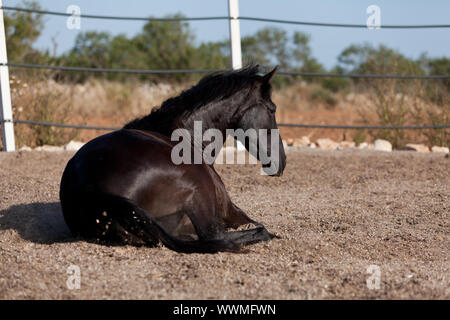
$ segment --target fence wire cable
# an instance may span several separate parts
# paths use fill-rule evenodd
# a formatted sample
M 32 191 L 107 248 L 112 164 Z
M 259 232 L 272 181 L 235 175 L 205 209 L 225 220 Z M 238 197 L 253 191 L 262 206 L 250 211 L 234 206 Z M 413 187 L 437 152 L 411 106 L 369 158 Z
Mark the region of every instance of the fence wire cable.
M 209 73 L 223 71 L 218 69 L 175 69 L 171 70 L 127 69 L 98 68 L 55 66 L 34 64 L 14 63 L 0 63 L 0 66 L 6 66 L 22 68 L 47 69 L 64 71 L 87 72 L 123 73 L 140 74 L 170 74 L 193 73 Z M 85 14 L 76 15 L 69 13 L 4 6 L 0 9 L 70 17 L 74 16 L 82 18 L 141 21 L 185 21 L 226 20 L 233 19 L 227 16 L 205 17 L 181 17 L 165 18 L 112 16 Z M 287 71 L 280 70 L 277 74 L 284 75 L 322 77 L 372 78 L 377 79 L 450 79 L 450 75 L 402 75 L 380 74 L 342 74 Z M 301 124 L 279 123 L 279 127 L 315 128 L 330 129 L 364 129 L 387 130 L 412 130 L 435 129 L 443 129 L 450 128 L 450 125 L 420 126 L 365 126 Z M 236 18 L 242 20 L 266 22 L 303 25 L 331 27 L 362 28 L 367 28 L 367 25 L 357 24 L 324 23 L 260 18 L 242 16 Z M 107 130 L 109 131 L 121 129 L 117 127 L 108 127 L 77 125 L 46 122 L 31 120 L 0 120 L 0 123 L 10 122 L 14 123 L 55 127 L 92 130 Z M 396 29 L 429 28 L 450 28 L 450 25 L 441 24 L 439 25 L 381 25 L 382 28 Z
M 217 20 L 229 20 L 229 16 L 222 16 L 200 17 L 172 17 L 164 18 L 142 17 L 135 17 L 113 16 L 98 15 L 86 14 L 75 14 L 71 13 L 50 11 L 24 8 L 4 6 L 0 9 L 7 10 L 34 13 L 52 15 L 71 17 L 75 17 L 97 19 L 117 20 L 140 21 L 194 21 Z
M 335 125 L 323 125 L 305 124 L 301 124 L 279 123 L 277 127 L 285 127 L 308 128 L 337 129 L 363 129 L 386 130 L 413 130 L 436 129 L 445 129 L 450 128 L 450 124 L 446 125 L 415 126 L 373 126 L 365 125 L 367 126 Z M 119 127 L 112 127 L 90 126 L 80 125 L 66 124 L 46 122 L 31 120 L 0 120 L 1 123 L 8 122 L 23 124 L 57 127 L 77 129 L 96 130 L 101 130 L 112 131 L 120 129 Z
M 369 129 L 392 130 L 412 130 L 435 129 L 443 129 L 450 128 L 450 124 L 442 125 L 437 125 L 415 126 L 381 126 L 359 125 L 325 125 L 303 124 L 278 123 L 278 127 L 287 127 L 310 128 L 334 129 Z
M 253 17 L 242 16 L 234 18 L 227 16 L 195 17 L 164 18 L 142 17 L 107 16 L 103 15 L 81 14 L 77 15 L 70 13 L 34 9 L 30 9 L 17 7 L 4 6 L 0 9 L 6 10 L 26 12 L 51 15 L 63 16 L 70 17 L 70 16 L 83 18 L 102 19 L 117 20 L 140 21 L 195 21 L 218 20 L 225 20 L 236 19 L 241 20 L 265 22 L 285 24 L 306 25 L 310 26 L 329 27 L 358 28 L 367 28 L 367 25 L 361 24 L 324 23 L 320 22 L 314 22 L 300 21 L 276 19 Z M 433 25 L 382 25 L 379 27 L 386 29 L 419 29 L 442 28 L 450 28 L 450 24 L 437 24 Z
M 112 131 L 120 129 L 119 127 L 112 127 L 92 126 L 80 125 L 66 124 L 56 123 L 46 122 L 31 120 L 19 120 L 15 119 L 13 120 L 0 120 L 1 123 L 10 122 L 20 124 L 24 124 L 35 125 L 53 127 L 69 128 L 76 129 L 97 130 L 101 130 Z
M 305 25 L 312 26 L 332 27 L 355 28 L 363 28 L 367 29 L 369 27 L 364 24 L 353 24 L 331 23 L 312 22 L 300 21 L 287 20 L 275 19 L 264 18 L 252 17 L 241 16 L 236 19 L 243 20 L 265 22 L 285 24 Z M 450 28 L 450 25 L 444 24 L 439 24 L 435 25 L 380 25 L 380 29 L 413 29 L 446 28 Z
M 211 73 L 223 71 L 227 71 L 220 69 L 173 69 L 169 70 L 165 69 L 123 69 L 101 68 L 80 67 L 58 66 L 18 63 L 0 63 L 0 66 L 5 66 L 21 68 L 44 69 L 79 72 L 93 72 L 116 73 L 141 74 L 178 74 L 207 73 Z M 433 79 L 437 80 L 442 79 L 450 79 L 450 75 L 404 75 L 382 74 L 345 74 L 323 73 L 288 71 L 281 70 L 276 73 L 280 75 L 303 76 L 308 77 L 330 77 L 359 78 L 382 79 L 422 79 L 429 80 Z
M 57 70 L 64 71 L 87 72 L 94 72 L 117 73 L 144 74 L 170 74 L 193 73 L 209 73 L 221 71 L 223 70 L 219 69 L 173 69 L 169 70 L 165 69 L 123 69 L 101 68 L 81 67 L 59 66 L 44 65 L 36 64 L 14 63 L 0 63 L 0 66 L 5 66 L 21 68 L 44 69 Z

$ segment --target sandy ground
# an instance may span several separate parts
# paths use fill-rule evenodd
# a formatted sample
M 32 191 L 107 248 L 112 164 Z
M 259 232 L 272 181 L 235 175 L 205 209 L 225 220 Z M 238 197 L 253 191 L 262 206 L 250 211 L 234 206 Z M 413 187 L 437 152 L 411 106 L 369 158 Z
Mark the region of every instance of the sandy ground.
M 450 299 L 450 160 L 441 154 L 419 154 L 411 152 L 341 151 L 300 150 L 288 153 L 288 165 L 282 178 L 260 177 L 258 167 L 253 165 L 242 166 L 232 165 L 218 167 L 232 197 L 238 205 L 282 239 L 250 246 L 247 254 L 179 254 L 164 248 L 121 246 L 112 247 L 85 242 L 71 237 L 64 224 L 58 200 L 59 181 L 63 168 L 73 153 L 26 152 L 0 153 L 0 299 L 83 299 L 87 298 L 100 299 L 294 299 L 379 298 Z M 69 275 L 66 269 L 71 265 L 78 265 L 82 274 L 80 290 L 69 290 L 66 284 Z M 366 282 L 371 275 L 366 270 L 371 265 L 378 265 L 381 277 L 379 289 L 369 289 Z

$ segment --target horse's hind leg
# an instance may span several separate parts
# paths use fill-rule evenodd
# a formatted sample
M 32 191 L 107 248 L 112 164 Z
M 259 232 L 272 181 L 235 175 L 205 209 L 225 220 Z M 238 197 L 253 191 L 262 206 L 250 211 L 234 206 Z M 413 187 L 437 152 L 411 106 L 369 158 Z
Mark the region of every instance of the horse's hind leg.
M 262 226 L 262 224 L 255 221 L 248 216 L 243 210 L 238 207 L 233 203 L 232 204 L 231 199 L 229 203 L 228 209 L 224 218 L 225 219 L 223 219 L 227 228 L 233 228 L 235 229 L 242 225 L 248 224 L 252 224 L 258 227 Z
M 229 204 L 228 211 L 224 219 L 226 226 L 227 227 L 236 229 L 240 226 L 248 224 L 252 224 L 257 228 L 248 230 L 232 232 L 227 232 L 228 239 L 235 241 L 242 244 L 248 243 L 248 244 L 280 237 L 270 233 L 267 230 L 261 223 L 257 222 L 249 217 L 245 212 L 230 201 Z
M 273 239 L 278 237 L 268 232 L 262 225 L 258 227 L 253 229 L 238 231 L 234 231 L 225 233 L 225 239 L 236 243 L 242 245 L 247 245 L 269 240 Z
M 197 235 L 199 240 L 218 240 L 223 239 L 226 232 L 226 228 L 222 222 L 215 214 L 215 208 L 212 204 L 199 201 L 197 202 L 185 211 Z
M 264 226 L 254 221 L 247 217 L 243 220 L 243 224 L 254 223 L 257 227 L 253 229 L 228 232 L 226 230 L 226 226 L 213 215 L 207 215 L 207 209 L 209 206 L 204 203 L 196 206 L 195 210 L 189 211 L 188 215 L 194 226 L 200 240 L 223 240 L 240 245 L 247 245 L 272 239 L 276 236 L 268 232 Z M 213 206 L 208 209 L 213 210 Z
M 146 236 L 138 229 L 134 226 L 132 227 L 122 222 L 120 218 L 115 217 L 111 217 L 108 213 L 113 213 L 110 211 L 104 211 L 96 220 L 96 228 L 95 232 L 97 241 L 118 244 L 140 245 L 155 246 L 159 242 L 152 238 Z
M 145 237 L 141 235 L 139 236 L 134 233 L 130 228 L 126 228 L 116 221 L 113 221 L 110 228 L 111 229 L 109 239 L 107 239 L 113 243 L 133 245 L 137 246 L 142 245 L 151 246 L 156 246 L 158 242 L 153 239 L 154 238 Z

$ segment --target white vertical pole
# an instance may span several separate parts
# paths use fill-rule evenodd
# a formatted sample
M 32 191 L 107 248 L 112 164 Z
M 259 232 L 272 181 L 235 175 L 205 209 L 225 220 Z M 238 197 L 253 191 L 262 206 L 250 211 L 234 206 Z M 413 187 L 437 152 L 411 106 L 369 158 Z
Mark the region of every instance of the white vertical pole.
M 2 128 L 2 137 L 3 149 L 8 152 L 15 151 L 15 144 L 13 123 L 10 91 L 9 80 L 9 73 L 7 65 L 0 65 L 0 120 L 4 121 L 0 124 Z M 5 30 L 4 21 L 3 10 L 0 8 L 0 63 L 7 63 L 6 38 L 6 34 Z M 0 0 L 0 7 L 2 6 L 2 0 Z
M 239 16 L 239 5 L 238 0 L 228 0 L 229 17 L 230 39 L 231 59 L 232 69 L 234 70 L 242 68 L 242 55 L 241 50 L 240 27 L 240 23 L 238 18 Z M 236 147 L 238 151 L 245 150 L 245 146 L 241 142 L 236 140 Z
M 228 0 L 229 16 L 230 37 L 231 55 L 232 69 L 238 69 L 242 67 L 241 45 L 240 32 L 240 24 L 238 19 L 239 13 L 239 7 L 238 0 Z

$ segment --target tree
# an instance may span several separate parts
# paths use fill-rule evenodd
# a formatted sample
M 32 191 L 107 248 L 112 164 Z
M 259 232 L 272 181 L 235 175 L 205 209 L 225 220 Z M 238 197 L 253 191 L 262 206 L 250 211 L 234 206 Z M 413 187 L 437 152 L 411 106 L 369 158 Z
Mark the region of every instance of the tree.
M 242 38 L 242 47 L 245 57 L 254 62 L 264 65 L 279 65 L 281 69 L 297 71 L 314 72 L 318 72 L 325 71 L 323 67 L 316 59 L 311 56 L 311 49 L 309 45 L 310 38 L 307 34 L 300 32 L 296 32 L 290 36 L 284 29 L 268 27 L 258 31 L 253 35 Z M 280 86 L 292 82 L 293 77 L 275 78 L 273 84 Z M 306 80 L 311 81 L 311 79 Z
M 283 29 L 272 27 L 268 27 L 258 31 L 253 35 L 242 38 L 242 49 L 245 56 L 255 62 L 264 65 L 278 65 L 283 69 L 303 71 L 314 71 L 323 70 L 323 67 L 315 59 L 311 57 L 311 50 L 309 45 L 310 37 L 302 32 L 296 32 L 291 36 Z
M 143 29 L 135 38 L 137 47 L 141 52 L 145 52 L 146 58 L 146 64 L 149 68 L 160 69 L 187 69 L 192 67 L 192 63 L 195 52 L 194 40 L 194 36 L 189 27 L 188 23 L 180 21 L 149 21 L 143 28 Z M 179 18 L 184 17 L 180 14 L 165 16 L 168 18 Z
M 212 42 L 202 43 L 196 50 L 195 56 L 193 64 L 196 68 L 205 69 L 226 69 L 230 67 L 230 61 L 229 44 L 226 40 L 221 42 Z
M 341 54 L 338 57 L 339 65 L 345 72 L 367 74 L 392 74 L 405 75 L 409 74 L 418 75 L 424 74 L 424 71 L 421 67 L 419 62 L 407 58 L 398 52 L 383 45 L 381 45 L 377 48 L 375 48 L 369 44 L 364 44 L 362 45 L 352 45 L 343 50 Z
M 143 69 L 147 68 L 146 61 L 147 57 L 146 53 L 139 49 L 138 41 L 135 38 L 129 39 L 124 35 L 121 34 L 114 37 L 110 42 L 109 49 L 110 51 L 108 56 L 110 68 L 130 68 Z
M 311 55 L 311 49 L 309 44 L 310 40 L 310 36 L 304 33 L 300 32 L 295 32 L 293 35 L 293 43 L 294 47 L 292 53 L 292 59 L 294 60 L 292 68 L 296 69 L 303 72 L 324 72 L 325 68 Z
M 194 37 L 187 23 L 179 21 L 158 21 L 150 20 L 136 36 L 129 38 L 122 34 L 112 37 L 108 32 L 86 32 L 78 35 L 74 46 L 65 57 L 65 61 L 70 65 L 98 68 L 156 69 L 189 69 L 194 67 L 197 50 L 194 45 Z M 121 79 L 124 75 L 116 74 L 108 74 L 108 78 Z M 207 48 L 215 47 L 211 45 L 201 48 L 202 54 L 206 55 Z M 169 75 L 163 78 L 172 77 L 183 78 L 183 75 Z M 180 18 L 182 15 L 171 15 L 166 18 Z M 208 53 L 212 53 L 210 49 Z
M 40 59 L 41 53 L 31 47 L 40 35 L 43 28 L 43 20 L 41 14 L 27 12 L 13 11 L 15 12 L 5 14 L 4 18 L 6 37 L 6 44 L 8 52 L 8 60 L 16 62 L 35 62 Z M 40 9 L 39 4 L 34 1 L 25 1 L 21 4 L 25 7 L 36 10 Z
M 104 68 L 109 66 L 111 49 L 111 36 L 105 32 L 85 32 L 77 35 L 74 47 L 70 50 L 66 60 L 69 65 L 78 66 L 97 68 Z
M 244 37 L 242 40 L 242 48 L 244 55 L 251 58 L 256 62 L 264 65 L 271 64 L 278 64 L 281 68 L 285 68 L 289 66 L 290 53 L 287 47 L 288 39 L 286 31 L 279 28 L 269 27 L 260 30 L 253 36 Z

